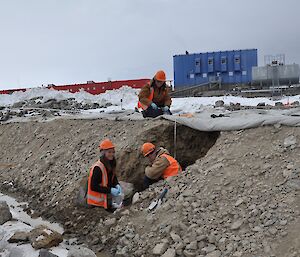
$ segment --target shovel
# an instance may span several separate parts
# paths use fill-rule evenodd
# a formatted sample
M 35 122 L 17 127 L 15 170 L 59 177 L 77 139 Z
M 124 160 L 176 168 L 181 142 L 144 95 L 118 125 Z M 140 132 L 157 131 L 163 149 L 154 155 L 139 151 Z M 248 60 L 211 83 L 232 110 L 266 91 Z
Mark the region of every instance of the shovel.
M 162 200 L 165 196 L 168 191 L 167 187 L 166 189 L 165 187 L 164 189 L 160 195 L 158 199 L 157 199 L 152 202 L 151 203 L 148 208 L 151 211 L 160 206 L 162 202 Z

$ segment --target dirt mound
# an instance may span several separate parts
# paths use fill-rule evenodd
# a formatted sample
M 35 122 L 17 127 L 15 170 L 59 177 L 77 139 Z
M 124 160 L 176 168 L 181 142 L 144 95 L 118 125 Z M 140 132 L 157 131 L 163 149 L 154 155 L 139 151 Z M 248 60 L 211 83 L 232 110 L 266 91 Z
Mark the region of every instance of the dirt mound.
M 267 127 L 235 132 L 217 133 L 203 133 L 181 126 L 177 126 L 177 141 L 176 154 L 181 163 L 187 169 L 180 176 L 169 181 L 163 181 L 141 193 L 136 204 L 126 208 L 115 214 L 109 214 L 98 208 L 85 209 L 74 206 L 73 202 L 79 182 L 86 174 L 87 169 L 97 158 L 97 145 L 100 139 L 108 136 L 117 144 L 120 178 L 132 182 L 139 187 L 145 161 L 139 154 L 140 144 L 149 140 L 159 145 L 168 147 L 174 155 L 174 124 L 163 120 L 126 121 L 88 120 L 60 120 L 44 123 L 37 123 L 8 124 L 0 126 L 1 147 L 0 152 L 0 174 L 1 188 L 17 194 L 28 201 L 37 214 L 62 222 L 66 229 L 65 233 L 71 237 L 79 237 L 79 242 L 86 242 L 95 250 L 105 249 L 110 251 L 112 256 L 152 256 L 166 252 L 171 256 L 246 256 L 300 256 L 299 217 L 300 164 L 298 142 L 300 138 L 299 128 L 275 127 Z M 147 208 L 150 202 L 162 191 L 166 185 L 169 189 L 166 200 L 156 212 L 150 213 Z
M 300 132 L 298 128 L 282 128 L 269 127 L 243 131 L 222 133 L 220 137 L 204 158 L 189 166 L 182 175 L 167 182 L 163 182 L 140 195 L 140 202 L 134 206 L 116 222 L 116 226 L 111 229 L 112 233 L 104 236 L 113 243 L 117 256 L 154 256 L 159 249 L 161 255 L 168 249 L 169 254 L 175 250 L 177 256 L 241 256 L 245 257 L 256 256 L 300 256 L 299 218 L 300 210 L 300 162 L 298 157 L 300 152 L 297 142 L 299 140 Z M 165 187 L 169 188 L 166 202 L 154 213 L 149 213 L 147 207 L 150 202 Z

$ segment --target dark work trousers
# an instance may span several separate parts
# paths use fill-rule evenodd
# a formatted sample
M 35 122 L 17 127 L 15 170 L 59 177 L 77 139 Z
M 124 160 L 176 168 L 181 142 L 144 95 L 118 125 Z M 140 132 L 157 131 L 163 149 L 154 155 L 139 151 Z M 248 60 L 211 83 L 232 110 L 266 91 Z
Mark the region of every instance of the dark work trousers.
M 150 179 L 149 177 L 145 176 L 144 175 L 144 179 L 143 188 L 144 190 L 148 188 L 149 188 L 149 186 L 159 181 L 161 178 L 157 179 Z
M 142 111 L 143 116 L 144 118 L 148 117 L 155 118 L 164 114 L 172 115 L 171 111 L 169 110 L 168 112 L 164 112 L 162 108 L 164 107 L 159 107 L 156 109 L 155 109 L 150 105 L 146 110 Z
M 144 118 L 151 117 L 151 118 L 155 118 L 164 114 L 163 110 L 160 108 L 155 109 L 150 105 L 147 109 L 142 111 L 142 114 Z

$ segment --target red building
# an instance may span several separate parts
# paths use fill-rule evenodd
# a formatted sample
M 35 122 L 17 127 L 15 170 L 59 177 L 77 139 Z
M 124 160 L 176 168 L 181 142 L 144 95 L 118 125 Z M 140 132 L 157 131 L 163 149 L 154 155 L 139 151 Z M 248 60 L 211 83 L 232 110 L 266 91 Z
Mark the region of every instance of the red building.
M 72 93 L 78 92 L 81 90 L 83 90 L 90 93 L 94 95 L 103 93 L 108 90 L 118 89 L 124 86 L 128 86 L 134 88 L 140 88 L 150 81 L 150 79 L 137 79 L 135 80 L 127 80 L 117 81 L 99 82 L 89 81 L 86 83 L 79 84 L 61 85 L 48 85 L 46 88 L 50 89 L 68 91 Z M 26 89 L 12 89 L 8 90 L 0 90 L 0 94 L 12 94 L 13 92 L 20 91 L 26 91 Z

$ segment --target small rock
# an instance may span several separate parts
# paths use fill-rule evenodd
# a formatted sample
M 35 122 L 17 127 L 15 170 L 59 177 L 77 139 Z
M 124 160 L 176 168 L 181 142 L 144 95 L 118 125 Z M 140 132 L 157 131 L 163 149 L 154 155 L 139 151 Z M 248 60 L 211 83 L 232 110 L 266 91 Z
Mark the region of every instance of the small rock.
M 195 257 L 196 256 L 196 252 L 187 250 L 184 250 L 183 253 L 184 256 L 187 257 Z
M 285 105 L 281 102 L 275 102 L 275 106 L 283 106 Z
M 39 226 L 29 232 L 29 240 L 33 248 L 38 249 L 47 248 L 47 249 L 60 244 L 63 240 L 63 238 L 61 234 L 57 232 L 52 230 L 45 226 Z
M 254 226 L 256 227 L 252 228 L 252 231 L 257 232 L 261 232 L 263 229 L 259 226 Z
M 207 254 L 212 252 L 216 250 L 216 246 L 212 244 L 209 244 L 209 245 L 203 248 L 202 247 L 202 251 L 203 251 Z
M 132 204 L 134 204 L 138 202 L 140 197 L 139 192 L 136 192 L 133 196 L 132 200 Z
M 176 256 L 176 252 L 175 249 L 173 249 L 169 248 L 162 256 L 163 257 L 175 257 Z
M 287 225 L 287 220 L 281 220 L 280 223 L 281 226 L 283 226 Z
M 15 243 L 24 242 L 28 242 L 29 240 L 29 233 L 27 232 L 21 232 L 17 231 L 19 232 L 15 232 L 13 236 L 10 238 L 8 240 L 9 243 Z
M 223 107 L 225 103 L 224 102 L 223 100 L 219 100 L 215 102 L 215 107 Z
M 171 232 L 170 235 L 172 239 L 175 243 L 177 243 L 182 241 L 179 235 L 178 235 L 173 232 Z
M 185 249 L 190 250 L 197 250 L 198 246 L 197 245 L 197 241 L 195 241 L 191 242 L 191 243 L 187 245 Z
M 12 215 L 10 211 L 9 207 L 5 201 L 0 201 L 0 225 L 2 225 L 8 221 L 10 221 L 12 219 Z
M 76 246 L 77 247 L 72 247 L 69 251 L 67 257 L 97 257 L 96 255 L 93 251 L 89 249 L 84 247 L 80 247 Z
M 127 209 L 128 210 L 125 210 L 120 214 L 125 215 L 129 215 L 130 213 L 131 212 Z
M 168 247 L 167 243 L 161 243 L 157 244 L 153 249 L 153 252 L 151 252 L 155 255 L 160 255 L 164 254 Z
M 288 181 L 287 185 L 292 189 L 295 190 L 300 191 L 300 179 L 295 179 L 291 181 Z
M 238 220 L 234 222 L 233 222 L 231 226 L 232 231 L 233 230 L 236 230 L 240 228 L 242 226 L 243 222 L 243 220 Z
M 275 235 L 277 234 L 277 229 L 273 227 L 269 229 L 270 234 Z
M 41 249 L 39 253 L 39 257 L 58 257 L 58 256 L 52 253 L 45 249 Z
M 283 172 L 282 172 L 284 177 L 290 177 L 292 175 L 293 171 L 291 170 L 283 170 Z
M 262 103 L 258 103 L 257 106 L 259 107 L 266 106 L 265 102 L 260 102 Z
M 241 198 L 240 198 L 236 201 L 235 206 L 237 207 L 245 201 Z
M 108 219 L 104 221 L 104 225 L 107 226 L 111 226 L 115 224 L 116 222 L 116 218 L 110 218 L 112 219 Z
M 292 148 L 296 145 L 297 141 L 297 140 L 295 136 L 292 135 L 284 139 L 284 147 L 287 147 L 285 148 L 290 147 Z
M 217 250 L 218 251 L 214 251 L 206 255 L 205 257 L 220 257 L 221 256 L 221 252 Z

